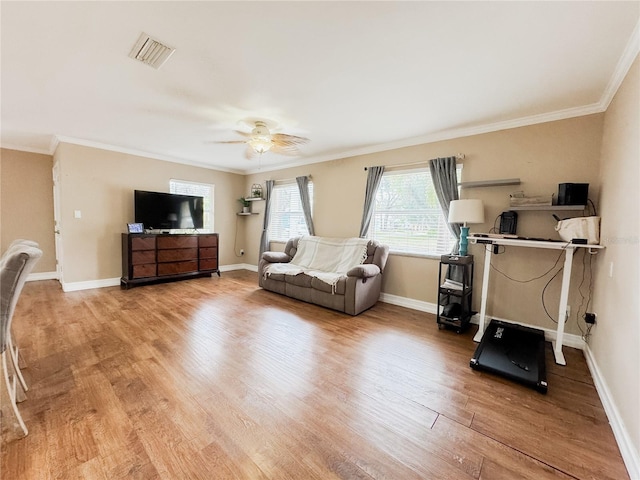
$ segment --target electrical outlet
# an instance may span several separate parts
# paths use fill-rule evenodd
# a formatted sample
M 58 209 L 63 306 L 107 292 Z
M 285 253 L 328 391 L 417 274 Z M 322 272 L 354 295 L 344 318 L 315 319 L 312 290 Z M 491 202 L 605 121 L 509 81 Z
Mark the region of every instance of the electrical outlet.
M 596 322 L 596 314 L 587 312 L 585 315 L 584 320 L 585 318 L 585 323 L 590 324 L 595 324 Z
M 240 249 L 240 254 L 241 256 L 244 255 L 245 251 L 244 253 L 244 249 Z

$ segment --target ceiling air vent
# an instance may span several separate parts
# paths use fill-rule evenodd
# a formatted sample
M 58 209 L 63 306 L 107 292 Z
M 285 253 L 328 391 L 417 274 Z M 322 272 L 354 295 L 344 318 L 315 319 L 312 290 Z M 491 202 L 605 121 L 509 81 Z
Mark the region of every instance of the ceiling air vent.
M 175 51 L 175 49 L 162 43 L 143 32 L 140 36 L 130 52 L 129 56 L 134 59 L 138 60 L 157 69 L 161 67 Z

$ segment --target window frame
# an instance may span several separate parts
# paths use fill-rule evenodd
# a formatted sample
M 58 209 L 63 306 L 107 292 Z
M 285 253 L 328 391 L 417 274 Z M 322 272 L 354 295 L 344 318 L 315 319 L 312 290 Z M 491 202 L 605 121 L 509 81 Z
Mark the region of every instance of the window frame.
M 269 241 L 272 242 L 285 243 L 291 238 L 302 235 L 309 235 L 308 227 L 304 218 L 304 214 L 302 210 L 302 199 L 301 199 L 298 185 L 296 181 L 292 180 L 293 181 L 277 181 L 274 185 L 271 193 L 270 206 L 270 220 L 268 229 Z M 295 213 L 298 219 L 301 217 L 306 229 L 304 233 L 296 232 L 292 233 L 290 229 L 287 238 L 279 238 L 276 234 L 280 235 L 281 231 L 275 232 L 273 229 L 277 222 L 278 215 L 285 212 L 276 212 L 277 204 L 277 190 L 284 189 L 284 188 L 291 189 L 295 192 L 300 207 L 300 211 L 290 212 L 288 213 Z M 313 195 L 314 191 L 313 182 L 310 180 L 308 184 L 311 210 L 313 217 L 314 201 Z M 291 206 L 291 201 L 289 205 Z
M 449 254 L 451 250 L 440 252 L 413 250 L 409 250 L 400 248 L 396 245 L 389 243 L 388 238 L 376 238 L 375 234 L 376 206 L 374 203 L 371 222 L 366 238 L 380 241 L 382 243 L 389 245 L 390 249 L 389 253 L 395 255 L 413 257 L 439 259 L 443 254 Z M 405 175 L 419 173 L 424 173 L 428 176 L 429 186 L 434 190 L 433 194 L 435 194 L 435 189 L 429 168 L 428 166 L 417 166 L 395 167 L 390 167 L 384 171 L 378 190 L 376 192 L 376 202 L 383 181 L 387 178 L 394 175 Z M 451 247 L 456 240 L 448 228 L 446 219 L 445 219 L 439 202 L 436 196 L 436 200 L 439 216 L 440 224 L 438 228 L 444 227 L 444 231 L 446 231 L 451 240 Z M 456 166 L 458 179 L 461 179 L 462 168 L 462 164 L 458 163 Z M 460 193 L 460 187 L 458 184 L 458 193 Z

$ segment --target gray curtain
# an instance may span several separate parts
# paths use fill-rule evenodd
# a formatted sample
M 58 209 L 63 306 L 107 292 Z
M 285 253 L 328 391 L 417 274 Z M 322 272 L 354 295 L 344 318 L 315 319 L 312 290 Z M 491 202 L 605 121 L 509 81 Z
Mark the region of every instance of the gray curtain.
M 437 197 L 439 202 L 446 222 L 449 214 L 449 205 L 451 201 L 459 199 L 458 190 L 458 184 L 456 164 L 456 157 L 447 157 L 434 159 L 429 161 L 431 175 Z M 447 222 L 448 227 L 457 240 L 454 245 L 451 253 L 456 255 L 459 251 L 460 226 L 457 224 L 451 224 Z
M 312 217 L 310 200 L 308 186 L 309 180 L 308 176 L 301 176 L 295 178 L 298 186 L 301 200 L 302 207 L 306 223 L 308 229 L 309 235 L 315 235 L 313 221 Z
M 376 166 L 372 167 L 368 167 L 368 174 L 365 195 L 365 199 L 362 220 L 359 234 L 360 238 L 365 238 L 368 232 L 375 202 L 376 193 L 384 172 L 384 166 Z
M 273 180 L 266 180 L 265 207 L 263 229 L 260 242 L 259 261 L 262 257 L 262 254 L 269 249 L 269 245 L 268 230 L 270 222 L 271 213 L 270 209 L 271 205 L 271 199 L 273 188 L 275 181 Z

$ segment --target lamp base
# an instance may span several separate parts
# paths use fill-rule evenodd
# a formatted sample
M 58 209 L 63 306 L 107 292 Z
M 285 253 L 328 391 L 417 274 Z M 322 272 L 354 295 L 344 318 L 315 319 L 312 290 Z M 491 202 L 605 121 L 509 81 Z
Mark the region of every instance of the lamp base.
M 469 231 L 469 227 L 463 227 L 465 226 L 459 228 L 461 229 L 461 230 L 459 246 L 459 255 L 462 256 L 466 256 L 468 251 L 468 239 L 467 239 Z

